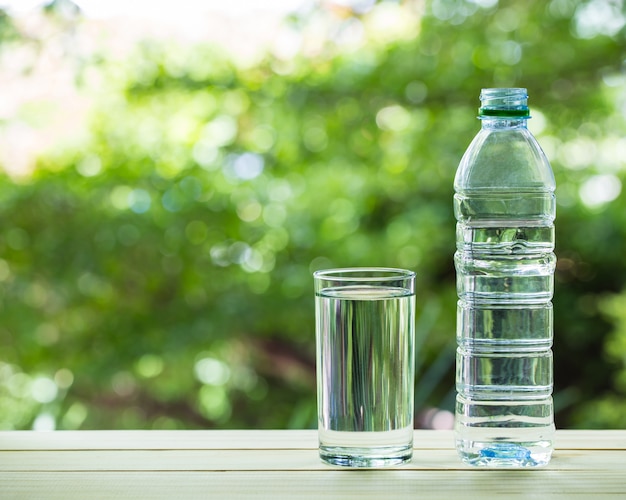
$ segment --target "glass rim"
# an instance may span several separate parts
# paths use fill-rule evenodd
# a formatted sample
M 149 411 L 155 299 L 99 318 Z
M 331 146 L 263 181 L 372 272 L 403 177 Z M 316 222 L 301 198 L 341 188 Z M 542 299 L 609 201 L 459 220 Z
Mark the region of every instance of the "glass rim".
M 359 282 L 386 281 L 400 279 L 410 279 L 415 278 L 416 273 L 410 270 L 390 267 L 350 267 L 348 268 L 334 268 L 315 271 L 313 275 L 315 279 L 325 279 L 339 282 L 343 281 L 348 282 Z

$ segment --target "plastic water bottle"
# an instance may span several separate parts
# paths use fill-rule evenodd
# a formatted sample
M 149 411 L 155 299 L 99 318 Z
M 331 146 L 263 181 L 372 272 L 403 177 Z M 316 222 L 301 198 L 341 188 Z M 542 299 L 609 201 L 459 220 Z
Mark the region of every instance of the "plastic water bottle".
M 482 90 L 479 114 L 482 126 L 462 158 L 455 177 L 454 209 L 457 220 L 455 262 L 458 291 L 455 435 L 457 451 L 464 462 L 478 466 L 528 467 L 545 465 L 549 462 L 553 448 L 554 423 L 552 393 L 553 384 L 552 357 L 553 321 L 552 301 L 556 259 L 554 252 L 555 180 L 548 160 L 526 125 L 529 116 L 526 88 L 495 88 Z

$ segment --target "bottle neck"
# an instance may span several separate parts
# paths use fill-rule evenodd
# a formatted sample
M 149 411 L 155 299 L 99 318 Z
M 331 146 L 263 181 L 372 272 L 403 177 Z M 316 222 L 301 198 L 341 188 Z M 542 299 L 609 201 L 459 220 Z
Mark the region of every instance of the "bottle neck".
M 479 117 L 482 121 L 482 129 L 515 129 L 526 128 L 526 121 L 530 118 L 529 109 L 527 103 L 527 92 L 525 88 L 487 88 L 482 89 L 480 97 L 481 105 L 479 109 Z
M 509 117 L 505 118 L 501 117 L 496 118 L 480 116 L 482 129 L 508 129 L 523 128 L 527 128 L 527 119 L 522 119 Z

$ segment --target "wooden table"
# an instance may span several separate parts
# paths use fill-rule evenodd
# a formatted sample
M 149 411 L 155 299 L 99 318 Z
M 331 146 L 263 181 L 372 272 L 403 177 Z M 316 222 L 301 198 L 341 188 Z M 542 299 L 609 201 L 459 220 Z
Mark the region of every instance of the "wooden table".
M 530 498 L 547 499 L 626 498 L 626 431 L 558 431 L 553 459 L 547 467 L 530 470 L 493 470 L 469 468 L 459 461 L 453 448 L 452 433 L 447 431 L 415 431 L 415 452 L 412 462 L 403 466 L 381 470 L 345 469 L 329 467 L 318 459 L 316 431 L 302 431 L 116 431 L 0 432 L 0 499 L 111 499 L 130 498 L 153 499 L 236 498 L 395 499 L 399 498 L 442 499 Z

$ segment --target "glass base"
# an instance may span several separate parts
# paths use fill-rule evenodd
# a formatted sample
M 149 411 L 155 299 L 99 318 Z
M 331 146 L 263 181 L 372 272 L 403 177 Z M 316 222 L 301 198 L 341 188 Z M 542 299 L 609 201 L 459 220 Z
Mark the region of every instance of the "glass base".
M 410 461 L 412 457 L 413 449 L 412 444 L 401 446 L 368 448 L 329 446 L 320 446 L 319 454 L 321 459 L 328 464 L 333 465 L 347 467 L 385 467 L 401 465 Z

